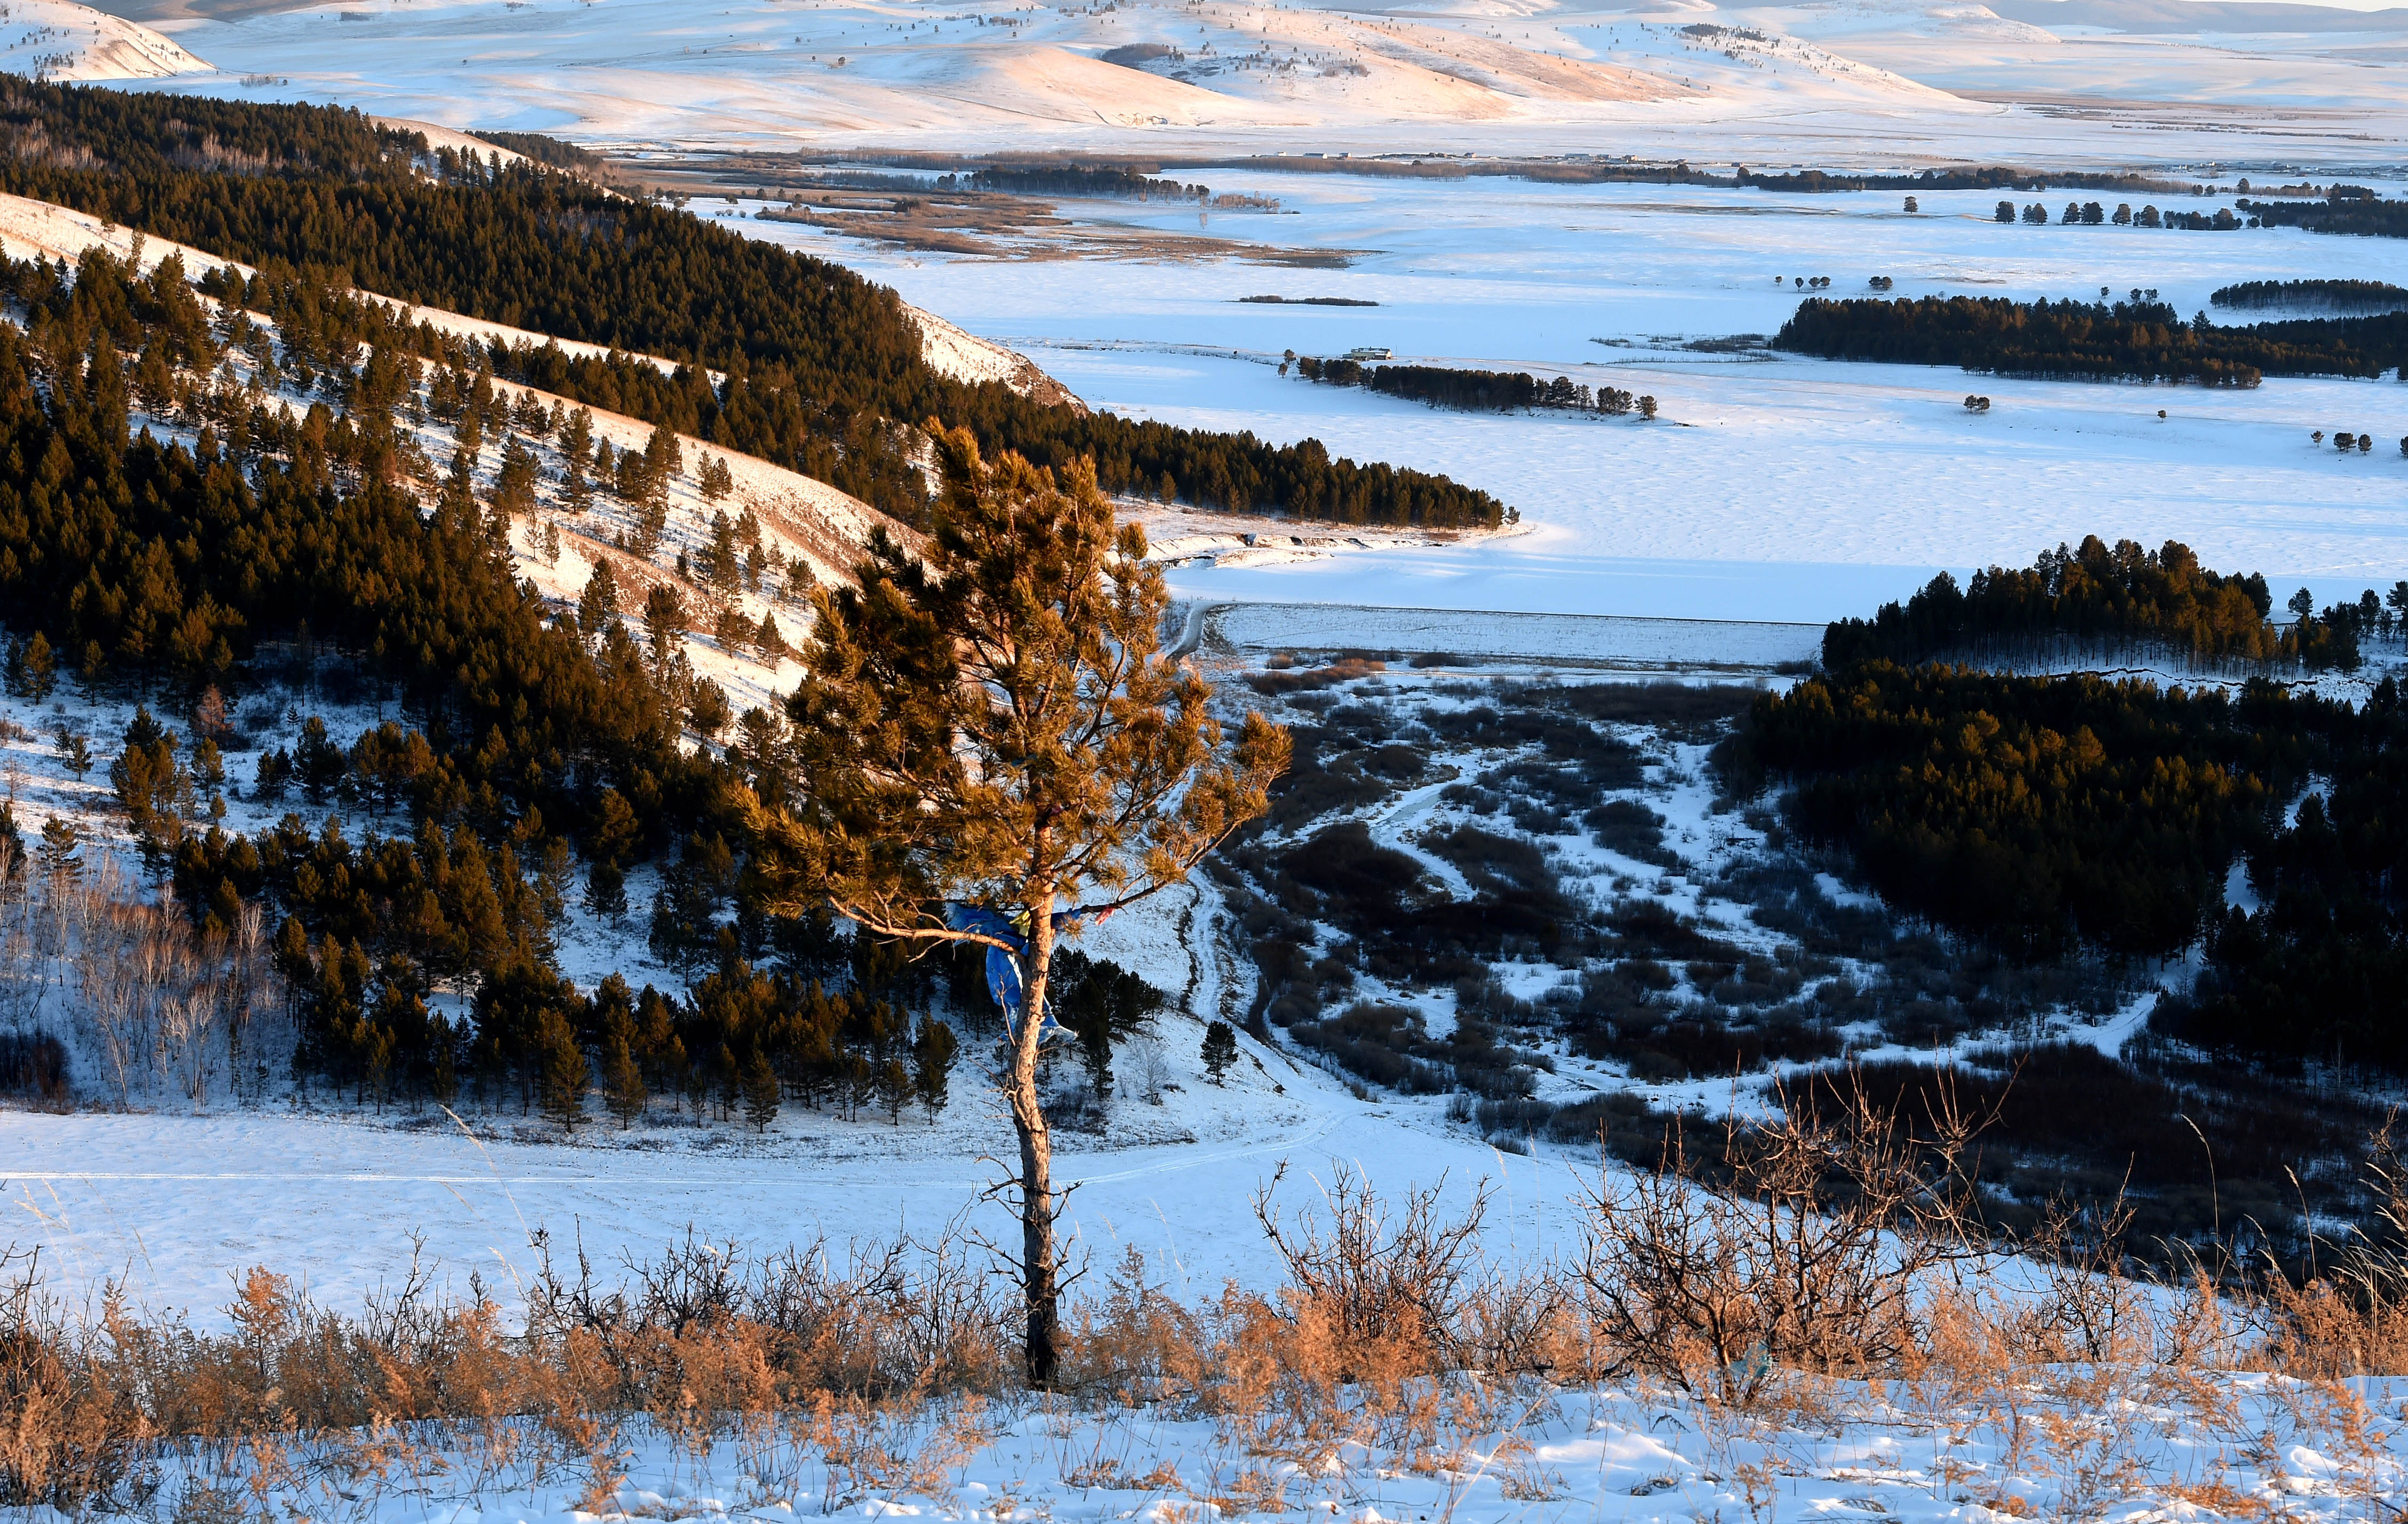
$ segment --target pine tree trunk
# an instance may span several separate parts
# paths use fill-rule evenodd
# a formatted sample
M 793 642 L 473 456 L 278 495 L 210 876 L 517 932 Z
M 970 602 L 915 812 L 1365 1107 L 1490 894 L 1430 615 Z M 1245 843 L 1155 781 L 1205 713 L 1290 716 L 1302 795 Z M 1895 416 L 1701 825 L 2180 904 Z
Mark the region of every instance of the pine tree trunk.
M 1032 897 L 1027 959 L 1023 971 L 1023 1006 L 1010 1058 L 1007 1090 L 1021 1151 L 1022 1275 L 1025 1318 L 1025 1352 L 1026 1378 L 1032 1389 L 1051 1389 L 1056 1378 L 1059 1292 L 1054 1225 L 1054 1201 L 1050 1183 L 1051 1141 L 1038 1090 L 1038 1062 L 1043 1006 L 1054 935 L 1051 924 L 1053 896 L 1048 893 Z

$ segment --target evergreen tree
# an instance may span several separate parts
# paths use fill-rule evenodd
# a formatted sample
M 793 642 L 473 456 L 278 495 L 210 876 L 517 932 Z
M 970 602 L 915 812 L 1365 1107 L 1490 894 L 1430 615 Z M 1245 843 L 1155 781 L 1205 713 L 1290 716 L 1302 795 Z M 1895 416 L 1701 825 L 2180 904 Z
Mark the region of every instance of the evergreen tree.
M 876 1067 L 876 1091 L 880 1105 L 888 1115 L 891 1126 L 899 1125 L 900 1115 L 914 1097 L 915 1088 L 912 1071 L 898 1058 L 887 1058 Z
M 1225 1020 L 1215 1019 L 1208 1024 L 1203 1037 L 1201 1057 L 1211 1081 L 1217 1086 L 1224 1084 L 1226 1072 L 1240 1056 L 1233 1027 Z
M 682 601 L 673 587 L 664 582 L 654 584 L 647 593 L 642 615 L 655 678 L 664 680 L 672 667 L 672 656 L 678 650 L 687 625 L 687 616 Z
M 738 551 L 736 528 L 723 509 L 714 509 L 710 526 L 710 537 L 702 553 L 700 570 L 701 581 L 724 597 L 732 597 L 740 592 L 741 565 Z
M 590 638 L 598 640 L 607 623 L 619 613 L 619 591 L 616 576 L 607 556 L 599 556 L 596 560 L 580 599 L 577 618 L 580 631 Z
M 82 843 L 75 833 L 75 823 L 51 816 L 41 823 L 41 871 L 46 877 L 62 884 L 73 884 L 84 876 L 84 865 L 74 854 Z
M 36 705 L 46 702 L 55 686 L 57 662 L 50 644 L 41 631 L 36 630 L 18 654 L 18 672 L 15 687 Z
M 627 907 L 624 871 L 607 859 L 596 858 L 589 865 L 584 904 L 589 912 L 599 917 L 615 918 L 624 914 Z
M 650 1096 L 644 1080 L 626 1035 L 623 1033 L 614 1033 L 605 1041 L 601 1075 L 605 1104 L 625 1132 L 644 1111 Z
M 931 1121 L 948 1104 L 950 1074 L 959 1045 L 950 1026 L 931 1017 L 921 1017 L 913 1042 L 914 1070 L 914 1088 Z
M 430 1096 L 440 1104 L 449 1106 L 457 1096 L 458 1083 L 456 1062 L 457 1033 L 452 1022 L 440 1014 L 430 1019 L 428 1030 L 429 1075 L 428 1088 Z
M 745 1117 L 755 1132 L 764 1133 L 779 1113 L 781 1094 L 780 1082 L 765 1052 L 755 1047 L 743 1069 L 741 1080 Z
M 584 1102 L 590 1080 L 588 1061 L 573 1028 L 558 1009 L 548 1008 L 541 1013 L 533 1035 L 541 1110 L 546 1118 L 571 1132 L 583 1118 Z
M 926 548 L 913 552 L 881 535 L 851 590 L 821 595 L 804 680 L 791 700 L 798 789 L 792 812 L 755 806 L 767 905 L 791 918 L 828 907 L 883 938 L 996 947 L 1017 960 L 1024 1003 L 1001 1054 L 1002 1086 L 1020 1147 L 1020 1256 L 1027 1380 L 1044 1389 L 1057 1379 L 1059 1289 L 1050 1133 L 1038 1080 L 1041 1023 L 1061 915 L 1099 915 L 1180 881 L 1222 838 L 1267 807 L 1268 785 L 1289 760 L 1286 733 L 1254 714 L 1226 761 L 1202 676 L 1157 654 L 1168 593 L 1136 528 L 1118 528 L 1088 466 L 1044 473 L 1012 454 L 988 465 L 967 430 L 939 436 L 946 489 Z M 947 912 L 964 895 L 995 921 Z M 992 927 L 1025 926 L 1025 942 Z
M 565 512 L 580 519 L 592 512 L 594 493 L 589 469 L 594 438 L 591 408 L 580 406 L 570 415 L 561 429 L 559 446 L 563 458 L 561 480 L 561 503 Z

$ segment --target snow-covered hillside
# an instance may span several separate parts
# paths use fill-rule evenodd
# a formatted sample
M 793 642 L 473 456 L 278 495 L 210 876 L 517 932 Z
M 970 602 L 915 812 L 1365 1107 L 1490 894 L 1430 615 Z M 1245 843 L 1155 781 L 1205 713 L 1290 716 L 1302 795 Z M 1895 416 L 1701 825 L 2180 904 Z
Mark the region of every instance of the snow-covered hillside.
M 0 70 L 50 79 L 85 82 L 113 82 L 211 74 L 213 66 L 151 28 L 69 0 L 10 0 L 0 7 Z
M 1706 162 L 1807 162 L 1821 167 L 1956 160 L 2254 159 L 2356 164 L 2408 139 L 2398 59 L 2376 32 L 2231 35 L 2220 15 L 2195 35 L 2037 26 L 1976 5 L 1902 0 L 1718 7 L 1703 0 L 1637 5 L 1432 6 L 1394 12 L 1342 2 L 1258 7 L 1224 0 L 1125 0 L 968 14 L 927 1 L 793 7 L 759 0 L 707 12 L 664 0 L 330 0 L 294 7 L 247 7 L 158 23 L 226 72 L 171 85 L 257 98 L 308 98 L 462 126 L 509 127 L 628 148 L 928 148 L 976 153 L 1057 150 L 1152 153 L 1628 153 Z

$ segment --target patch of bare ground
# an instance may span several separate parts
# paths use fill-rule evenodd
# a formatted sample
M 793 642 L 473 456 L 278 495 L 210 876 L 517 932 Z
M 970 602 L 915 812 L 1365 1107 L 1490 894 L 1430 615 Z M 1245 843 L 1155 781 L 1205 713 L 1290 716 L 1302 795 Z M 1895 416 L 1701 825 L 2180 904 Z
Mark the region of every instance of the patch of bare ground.
M 855 192 L 817 193 L 760 214 L 765 220 L 821 226 L 834 232 L 910 249 L 1019 260 L 1093 259 L 1188 263 L 1232 259 L 1249 263 L 1296 268 L 1343 268 L 1369 250 L 1302 249 L 1067 218 L 1052 203 L 1022 196 L 976 192 L 886 195 Z

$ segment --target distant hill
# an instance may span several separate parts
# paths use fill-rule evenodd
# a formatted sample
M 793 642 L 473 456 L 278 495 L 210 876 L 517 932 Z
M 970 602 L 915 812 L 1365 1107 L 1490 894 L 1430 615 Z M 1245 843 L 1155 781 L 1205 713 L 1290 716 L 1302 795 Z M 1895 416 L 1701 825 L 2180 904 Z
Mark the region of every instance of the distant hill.
M 1987 8 L 2000 17 L 2049 28 L 2092 26 L 2143 35 L 2182 35 L 2214 32 L 2258 33 L 2366 33 L 2408 34 L 2408 7 L 2370 11 L 2267 0 L 1990 0 Z

